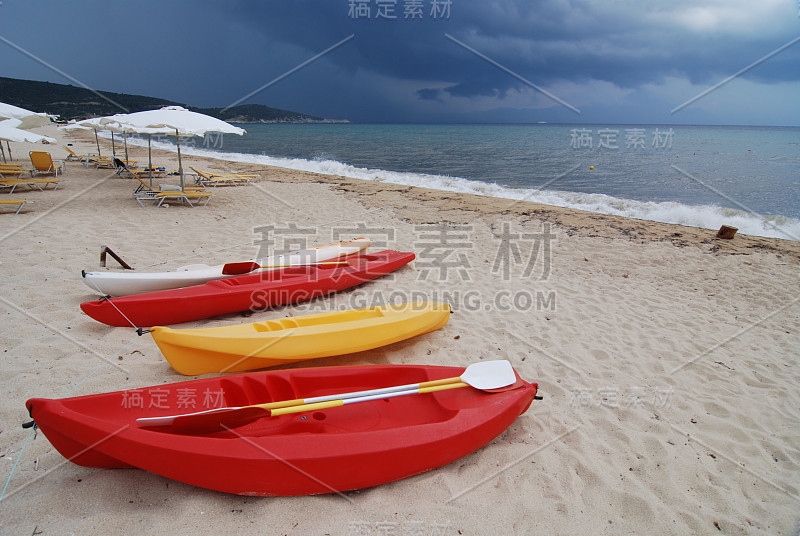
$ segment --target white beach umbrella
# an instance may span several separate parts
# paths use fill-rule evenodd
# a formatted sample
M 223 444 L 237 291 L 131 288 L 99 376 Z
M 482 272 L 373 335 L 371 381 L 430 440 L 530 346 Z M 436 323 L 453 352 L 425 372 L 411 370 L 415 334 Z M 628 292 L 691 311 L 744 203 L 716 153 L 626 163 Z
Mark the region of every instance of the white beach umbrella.
M 38 113 L 6 103 L 0 102 L 0 120 L 16 119 L 21 120 L 19 124 L 14 126 L 19 129 L 28 129 L 51 124 L 50 116 L 42 113 Z M 7 140 L 7 145 L 10 158 L 10 147 Z M 3 152 L 3 158 L 5 161 L 5 153 Z
M 56 140 L 53 138 L 33 133 L 18 127 L 22 124 L 20 119 L 8 119 L 0 121 L 0 140 L 19 142 L 35 142 L 46 141 L 50 143 L 56 143 Z M 0 151 L 2 151 L 3 160 L 6 161 L 5 153 L 0 144 Z M 9 146 L 9 158 L 11 156 Z
M 34 112 L 23 108 L 0 102 L 0 120 L 7 119 L 18 119 L 22 122 L 17 128 L 24 129 L 28 129 L 52 124 L 48 114 Z
M 112 153 L 115 158 L 115 152 L 114 133 L 121 133 L 125 134 L 133 132 L 139 133 L 139 131 L 134 131 L 131 127 L 122 124 L 114 118 L 118 116 L 106 116 L 87 119 L 76 122 L 61 128 L 65 130 L 82 129 L 91 129 L 95 131 L 98 151 L 98 156 L 100 153 L 99 141 L 97 141 L 97 131 L 110 131 L 112 134 Z M 149 129 L 151 132 L 142 132 L 140 133 L 163 134 L 171 133 L 171 129 Z M 126 161 L 128 155 L 126 146 Z
M 216 118 L 188 110 L 179 106 L 170 106 L 164 108 L 128 114 L 119 114 L 105 119 L 110 122 L 117 122 L 130 127 L 132 132 L 147 133 L 149 129 L 169 129 L 175 131 L 179 165 L 179 171 L 182 190 L 185 185 L 181 158 L 179 136 L 203 136 L 209 132 L 216 132 L 243 135 L 246 131 Z
M 114 133 L 125 133 L 126 132 L 119 123 L 111 121 L 106 121 L 108 117 L 96 117 L 79 121 L 64 128 L 68 130 L 85 128 L 94 130 L 96 138 L 96 142 L 99 156 L 101 156 L 100 152 L 99 141 L 97 135 L 97 131 L 110 131 L 112 135 L 112 156 L 116 158 Z M 126 154 L 126 161 L 127 159 L 127 152 Z

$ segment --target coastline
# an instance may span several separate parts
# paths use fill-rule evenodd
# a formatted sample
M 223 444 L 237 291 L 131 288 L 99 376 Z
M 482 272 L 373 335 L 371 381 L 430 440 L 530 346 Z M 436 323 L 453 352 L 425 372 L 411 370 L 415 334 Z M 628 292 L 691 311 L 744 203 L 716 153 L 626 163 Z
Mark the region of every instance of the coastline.
M 553 533 L 666 534 L 788 534 L 797 518 L 799 456 L 795 439 L 800 419 L 796 349 L 800 346 L 800 297 L 796 296 L 800 243 L 738 234 L 733 240 L 715 239 L 716 231 L 609 216 L 557 207 L 184 155 L 184 164 L 216 171 L 256 171 L 261 177 L 253 187 L 220 188 L 205 208 L 139 206 L 131 196 L 135 182 L 70 162 L 61 188 L 13 194 L 36 201 L 19 215 L 0 215 L 4 249 L 2 268 L 4 329 L 0 336 L 4 354 L 0 478 L 9 488 L 0 505 L 0 524 L 11 534 L 66 532 L 93 533 L 132 531 L 169 535 L 177 531 L 303 534 L 341 534 L 415 531 L 422 534 Z M 28 420 L 23 405 L 26 398 L 75 396 L 186 380 L 168 367 L 152 341 L 126 328 L 107 328 L 81 314 L 78 305 L 94 296 L 79 280 L 80 269 L 96 269 L 98 246 L 106 244 L 141 271 L 169 270 L 193 262 L 218 263 L 254 257 L 265 227 L 317 243 L 334 239 L 333 232 L 376 235 L 376 249 L 415 251 L 419 259 L 393 276 L 314 302 L 184 324 L 178 327 L 206 327 L 279 318 L 397 297 L 424 295 L 457 300 L 449 325 L 434 333 L 372 351 L 306 363 L 299 366 L 387 363 L 468 365 L 480 358 L 509 359 L 524 379 L 539 382 L 543 398 L 489 445 L 452 464 L 404 480 L 339 496 L 256 498 L 226 495 L 196 488 L 141 471 L 86 469 L 65 461 L 40 432 L 36 440 L 18 425 Z M 468 267 L 443 265 L 430 251 L 445 232 L 468 260 Z M 77 152 L 94 152 L 94 133 L 66 134 L 52 130 Z M 60 158 L 66 153 L 61 145 L 14 144 L 15 156 L 37 148 Z M 176 154 L 153 149 L 153 163 L 176 169 Z M 147 148 L 129 147 L 131 158 L 147 159 Z M 534 249 L 546 233 L 548 248 Z M 110 154 L 110 142 L 100 140 L 104 154 Z
M 388 205 L 395 208 L 399 217 L 410 223 L 422 224 L 442 221 L 456 223 L 472 221 L 472 214 L 477 213 L 488 221 L 493 218 L 510 216 L 545 221 L 562 228 L 569 235 L 623 239 L 641 243 L 652 241 L 669 242 L 681 247 L 692 245 L 711 253 L 739 254 L 759 250 L 790 254 L 800 258 L 800 242 L 780 238 L 756 236 L 738 232 L 734 240 L 716 239 L 717 230 L 600 213 L 524 200 L 517 200 L 478 194 L 440 190 L 424 187 L 382 182 L 269 165 L 225 160 L 223 156 L 196 155 L 188 153 L 191 158 L 215 164 L 221 171 L 246 172 L 256 169 L 270 173 L 270 181 L 286 183 L 324 183 L 353 199 L 360 199 L 365 206 L 380 207 Z M 153 149 L 153 155 L 159 154 L 166 158 L 174 158 L 174 153 L 163 149 Z M 729 223 L 720 218 L 719 226 Z M 105 151 L 112 151 L 109 141 Z

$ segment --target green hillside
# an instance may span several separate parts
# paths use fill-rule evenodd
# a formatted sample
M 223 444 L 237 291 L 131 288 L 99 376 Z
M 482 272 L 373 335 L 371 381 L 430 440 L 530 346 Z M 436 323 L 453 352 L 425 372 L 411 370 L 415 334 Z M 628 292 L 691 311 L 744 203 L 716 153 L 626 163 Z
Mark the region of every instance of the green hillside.
M 270 122 L 324 122 L 328 120 L 300 113 L 278 109 L 258 104 L 246 104 L 225 109 L 221 108 L 199 108 L 176 102 L 153 97 L 101 91 L 95 92 L 84 88 L 61 84 L 0 77 L 0 101 L 31 110 L 57 115 L 66 120 L 112 115 L 117 113 L 134 112 L 159 108 L 164 106 L 177 105 L 227 121 L 247 123 Z

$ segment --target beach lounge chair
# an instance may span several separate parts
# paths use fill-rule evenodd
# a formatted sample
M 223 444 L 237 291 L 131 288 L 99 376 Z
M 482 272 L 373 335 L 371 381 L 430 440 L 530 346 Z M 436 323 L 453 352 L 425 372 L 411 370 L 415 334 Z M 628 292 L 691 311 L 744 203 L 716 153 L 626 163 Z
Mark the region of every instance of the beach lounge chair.
M 21 199 L 5 199 L 0 201 L 0 206 L 12 206 L 17 205 L 16 209 L 15 214 L 19 214 L 22 209 L 24 205 L 35 203 L 31 200 Z
M 187 202 L 190 206 L 194 206 L 190 200 L 191 199 L 199 200 L 204 199 L 203 207 L 213 195 L 201 187 L 188 187 L 182 190 L 176 185 L 160 185 L 158 189 L 153 188 L 138 175 L 133 174 L 133 177 L 138 180 L 140 184 L 133 193 L 133 196 L 141 206 L 144 206 L 143 201 L 152 201 L 160 206 L 168 199 L 174 199 Z
M 191 167 L 190 169 L 197 174 L 196 184 L 204 186 L 213 186 L 213 187 L 225 185 L 241 185 L 253 182 L 258 177 L 257 175 L 225 174 L 225 175 L 204 171 Z
M 127 178 L 136 178 L 149 177 L 149 172 L 144 170 L 134 169 L 131 165 L 118 158 L 114 158 L 113 163 L 116 170 L 115 172 L 122 177 Z
M 62 179 L 32 179 L 10 178 L 0 178 L 0 189 L 11 188 L 9 193 L 13 193 L 17 186 L 29 186 L 31 189 L 36 188 L 42 191 L 49 185 L 53 185 L 55 190 L 57 189 L 58 185 Z
M 79 155 L 69 148 L 70 147 L 65 146 L 65 148 L 68 153 L 66 160 L 69 161 L 80 161 L 85 163 L 92 160 L 100 158 L 100 155 L 89 154 Z
M 108 157 L 100 157 L 90 161 L 85 166 L 94 165 L 98 169 L 115 169 L 115 165 L 113 159 Z
M 151 176 L 154 177 L 161 177 L 166 175 L 166 168 L 162 167 L 144 168 L 139 168 L 132 164 L 137 161 L 128 161 L 126 162 L 118 158 L 114 158 L 114 164 L 116 169 L 116 173 L 122 176 L 135 176 L 147 178 Z
M 152 189 L 147 183 L 137 176 L 134 177 L 138 179 L 141 184 L 133 191 L 133 196 L 141 206 L 144 206 L 143 201 L 147 200 L 151 201 L 155 200 L 155 196 L 160 190 L 156 189 Z
M 0 178 L 12 178 L 17 179 L 22 177 L 27 171 L 19 164 L 0 164 Z
M 51 174 L 56 176 L 60 173 L 63 174 L 63 165 L 54 163 L 50 154 L 43 151 L 31 151 L 29 154 L 34 170 L 31 171 L 32 177 L 43 173 L 44 175 Z
M 106 164 L 110 164 L 113 162 L 110 158 L 92 154 L 78 155 L 68 147 L 64 146 L 69 154 L 66 158 L 67 161 L 80 161 L 85 167 L 89 167 L 91 165 Z
M 153 188 L 141 177 L 139 175 L 133 174 L 133 178 L 137 179 L 140 183 L 134 191 L 132 196 L 139 202 L 140 206 L 144 206 L 143 201 L 149 200 L 151 201 L 155 200 L 155 195 L 161 191 L 159 188 Z
M 201 206 L 206 206 L 211 197 L 217 195 L 210 192 L 186 189 L 187 190 L 166 190 L 156 193 L 154 201 L 158 201 L 157 205 L 160 207 L 166 200 L 173 200 L 187 203 L 191 208 L 203 201 Z M 194 205 L 192 202 L 194 199 Z

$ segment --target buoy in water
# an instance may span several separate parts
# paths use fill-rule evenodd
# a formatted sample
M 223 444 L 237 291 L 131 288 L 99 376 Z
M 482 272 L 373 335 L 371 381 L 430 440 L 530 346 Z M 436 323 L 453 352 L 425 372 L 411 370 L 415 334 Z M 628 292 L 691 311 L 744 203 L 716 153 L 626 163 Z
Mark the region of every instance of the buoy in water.
M 590 165 L 589 169 L 592 170 L 594 169 L 594 166 L 592 165 Z

